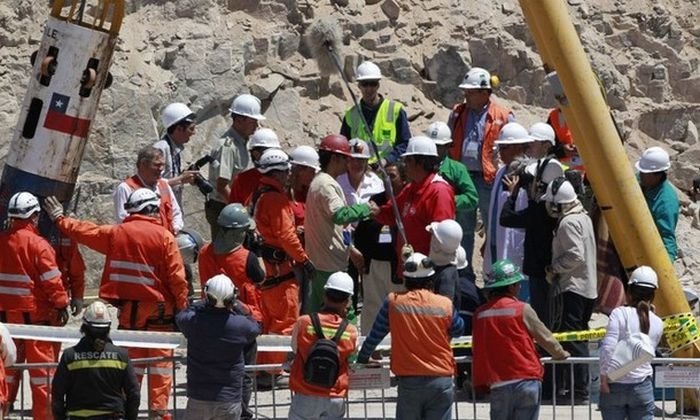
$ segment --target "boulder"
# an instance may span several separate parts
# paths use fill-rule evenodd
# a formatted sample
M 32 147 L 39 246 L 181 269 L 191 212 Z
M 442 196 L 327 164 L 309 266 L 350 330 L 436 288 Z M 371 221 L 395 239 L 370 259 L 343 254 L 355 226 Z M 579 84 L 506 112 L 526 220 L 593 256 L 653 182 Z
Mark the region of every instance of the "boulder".
M 268 77 L 257 80 L 251 87 L 251 93 L 263 101 L 264 101 L 271 97 L 277 90 L 281 86 L 285 79 L 282 75 L 275 73 L 271 73 Z

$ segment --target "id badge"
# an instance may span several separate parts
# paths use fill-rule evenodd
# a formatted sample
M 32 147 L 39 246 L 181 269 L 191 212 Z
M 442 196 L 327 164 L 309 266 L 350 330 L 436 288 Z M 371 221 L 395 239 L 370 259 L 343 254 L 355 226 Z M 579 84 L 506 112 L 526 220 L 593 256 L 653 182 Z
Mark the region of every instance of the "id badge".
M 468 158 L 473 159 L 478 159 L 479 147 L 479 143 L 477 142 L 469 142 L 467 144 L 465 156 Z
M 383 226 L 381 230 L 379 235 L 378 242 L 381 244 L 388 244 L 392 242 L 392 236 L 390 228 L 387 226 Z

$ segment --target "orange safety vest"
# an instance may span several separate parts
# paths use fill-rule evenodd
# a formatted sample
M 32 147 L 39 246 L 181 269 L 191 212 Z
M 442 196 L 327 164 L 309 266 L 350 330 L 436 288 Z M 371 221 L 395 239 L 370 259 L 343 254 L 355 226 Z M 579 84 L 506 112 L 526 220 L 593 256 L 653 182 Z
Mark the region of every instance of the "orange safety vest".
M 308 384 L 304 379 L 304 365 L 313 344 L 318 338 L 314 329 L 309 315 L 303 315 L 296 322 L 295 329 L 297 333 L 297 347 L 290 377 L 289 385 L 291 390 L 305 395 L 336 398 L 342 398 L 347 395 L 349 383 L 348 357 L 355 352 L 358 333 L 357 328 L 349 323 L 337 344 L 340 364 L 339 376 L 334 386 L 329 389 Z M 324 336 L 330 339 L 336 334 L 337 329 L 344 319 L 337 314 L 333 313 L 319 313 L 319 319 Z
M 60 271 L 56 262 L 55 253 L 52 247 L 44 238 L 40 236 L 37 229 L 31 221 L 15 219 L 9 230 L 0 233 L 0 311 L 3 317 L 7 316 L 6 312 L 20 312 L 25 313 L 25 321 L 36 322 L 44 322 L 49 320 L 49 316 L 52 308 L 59 309 L 65 308 L 68 304 L 68 298 L 62 283 Z M 19 322 L 13 319 L 9 322 Z
M 481 160 L 484 180 L 489 184 L 494 181 L 497 168 L 495 160 L 494 150 L 495 142 L 499 134 L 502 127 L 507 123 L 512 112 L 508 109 L 495 104 L 494 102 L 490 102 L 488 106 L 484 129 L 484 136 L 481 147 Z M 462 162 L 462 148 L 465 134 L 464 129 L 469 113 L 469 109 L 464 102 L 455 106 L 452 112 L 454 116 L 452 120 L 452 136 L 453 142 L 449 152 L 449 156 L 458 162 Z
M 174 215 L 173 212 L 173 204 L 172 202 L 173 198 L 170 192 L 171 190 L 168 186 L 167 180 L 159 179 L 157 183 L 158 194 L 160 195 L 160 205 L 159 210 L 161 222 L 164 227 L 168 229 L 171 233 L 175 234 L 173 226 Z M 150 188 L 145 186 L 144 186 L 140 179 L 136 174 L 135 176 L 130 177 L 125 180 L 126 184 L 134 191 L 140 188 Z
M 201 294 L 204 299 L 204 287 L 207 280 L 219 274 L 225 274 L 231 279 L 234 285 L 239 291 L 238 299 L 245 304 L 251 311 L 252 316 L 258 321 L 262 321 L 262 316 L 261 291 L 248 276 L 247 269 L 247 264 L 250 251 L 241 246 L 229 253 L 220 255 L 215 254 L 211 243 L 207 243 L 200 252 L 198 263 L 202 289 Z
M 99 297 L 117 305 L 124 305 L 120 313 L 120 325 L 126 328 L 141 329 L 153 318 L 172 317 L 175 309 L 184 309 L 187 305 L 188 287 L 184 272 L 184 266 L 174 236 L 160 224 L 159 219 L 139 214 L 130 214 L 121 224 L 100 226 L 66 217 L 59 218 L 56 223 L 63 234 L 78 242 L 106 255 L 99 293 Z
M 449 333 L 452 325 L 453 311 L 452 301 L 448 298 L 434 293 L 426 289 L 416 289 L 405 292 L 399 293 L 389 293 L 388 298 L 388 312 L 391 331 L 391 368 L 396 376 L 452 376 L 455 368 Z
M 551 125 L 555 132 L 555 136 L 557 141 L 564 144 L 571 145 L 574 143 L 571 131 L 568 127 L 561 111 L 559 108 L 551 109 L 548 119 L 549 124 Z

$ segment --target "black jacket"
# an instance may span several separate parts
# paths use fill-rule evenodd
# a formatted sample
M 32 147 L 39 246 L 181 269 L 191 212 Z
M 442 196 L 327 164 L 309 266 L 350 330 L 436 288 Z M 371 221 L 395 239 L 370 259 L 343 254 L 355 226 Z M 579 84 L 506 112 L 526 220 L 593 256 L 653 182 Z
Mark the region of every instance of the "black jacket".
M 55 420 L 63 420 L 79 410 L 99 411 L 106 413 L 118 413 L 128 420 L 137 420 L 140 397 L 140 390 L 133 367 L 126 351 L 108 341 L 102 353 L 95 351 L 90 338 L 83 337 L 77 345 L 64 351 L 52 381 L 52 409 Z

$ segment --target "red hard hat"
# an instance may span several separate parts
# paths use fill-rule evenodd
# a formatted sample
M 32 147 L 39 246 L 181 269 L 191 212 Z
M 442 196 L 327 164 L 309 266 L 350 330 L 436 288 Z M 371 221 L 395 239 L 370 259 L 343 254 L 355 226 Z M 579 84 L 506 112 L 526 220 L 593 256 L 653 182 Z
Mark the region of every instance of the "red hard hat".
M 346 156 L 351 157 L 349 142 L 345 136 L 337 134 L 330 134 L 323 138 L 319 146 L 319 151 L 326 151 L 341 154 Z

